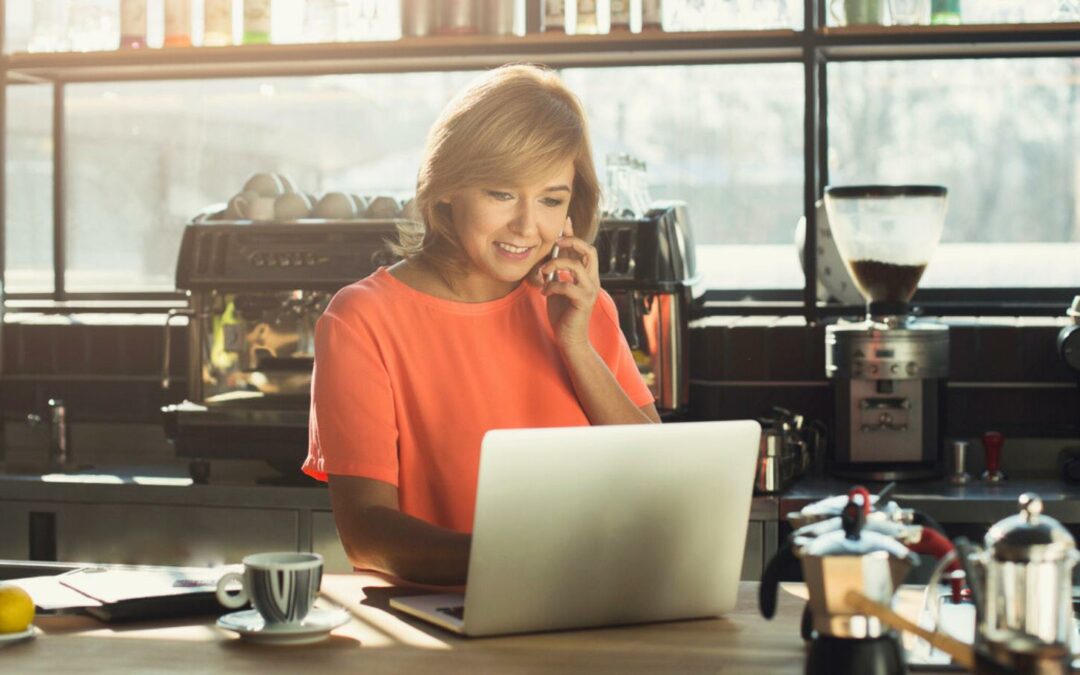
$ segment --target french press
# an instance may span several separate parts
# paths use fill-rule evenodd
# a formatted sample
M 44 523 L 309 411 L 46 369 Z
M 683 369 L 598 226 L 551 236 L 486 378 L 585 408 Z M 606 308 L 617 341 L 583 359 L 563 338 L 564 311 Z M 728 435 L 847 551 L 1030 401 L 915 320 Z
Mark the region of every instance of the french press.
M 1058 669 L 1044 662 L 1038 672 L 1067 672 L 1069 648 L 1075 628 L 1072 607 L 1072 569 L 1080 556 L 1077 552 L 1074 538 L 1056 519 L 1043 514 L 1043 501 L 1035 493 L 1024 493 L 1019 498 L 1020 513 L 1001 520 L 990 528 L 984 540 L 985 549 L 972 557 L 976 565 L 973 572 L 982 578 L 968 581 L 976 589 L 978 638 L 986 654 L 1002 665 L 1016 667 L 1021 659 L 1029 659 L 1033 653 L 1057 654 Z

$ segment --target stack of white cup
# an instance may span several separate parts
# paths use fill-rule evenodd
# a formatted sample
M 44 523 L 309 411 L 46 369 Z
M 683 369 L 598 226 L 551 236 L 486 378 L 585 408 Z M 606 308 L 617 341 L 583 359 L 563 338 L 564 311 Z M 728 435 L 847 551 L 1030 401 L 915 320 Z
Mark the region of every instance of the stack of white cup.
M 251 176 L 245 183 L 242 190 L 229 200 L 224 216 L 226 220 L 276 221 L 283 222 L 312 218 L 330 220 L 351 220 L 361 218 L 390 219 L 402 217 L 404 206 L 392 196 L 365 197 L 355 194 L 337 191 L 328 192 L 318 198 L 311 194 L 298 191 L 290 179 L 279 173 L 258 173 Z

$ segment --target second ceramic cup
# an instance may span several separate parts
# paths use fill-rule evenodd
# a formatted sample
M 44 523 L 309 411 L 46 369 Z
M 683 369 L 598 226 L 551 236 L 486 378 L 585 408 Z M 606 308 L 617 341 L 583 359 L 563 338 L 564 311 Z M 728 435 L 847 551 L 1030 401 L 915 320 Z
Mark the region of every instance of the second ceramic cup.
M 323 195 L 314 208 L 312 213 L 313 217 L 335 220 L 346 220 L 353 219 L 357 216 L 355 203 L 349 195 L 343 192 L 330 192 Z
M 227 212 L 233 214 L 238 218 L 259 221 L 270 221 L 275 219 L 275 198 L 263 196 L 252 190 L 246 190 L 230 199 Z
M 294 191 L 291 181 L 287 178 L 280 174 L 272 173 L 256 173 L 247 179 L 243 187 L 243 191 L 254 191 L 265 197 L 276 197 L 279 195 Z
M 310 217 L 314 205 L 307 194 L 296 192 L 283 194 L 277 197 L 274 204 L 275 219 L 279 221 L 291 221 Z

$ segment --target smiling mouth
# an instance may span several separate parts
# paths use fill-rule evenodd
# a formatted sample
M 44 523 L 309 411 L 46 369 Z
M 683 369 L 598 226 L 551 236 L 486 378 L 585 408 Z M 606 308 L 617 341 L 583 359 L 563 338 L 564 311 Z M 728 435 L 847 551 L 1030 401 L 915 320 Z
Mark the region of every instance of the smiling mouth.
M 507 252 L 515 255 L 519 255 L 524 253 L 528 251 L 534 247 L 524 247 L 512 246 L 508 244 L 501 242 L 496 242 L 496 246 L 503 250 Z

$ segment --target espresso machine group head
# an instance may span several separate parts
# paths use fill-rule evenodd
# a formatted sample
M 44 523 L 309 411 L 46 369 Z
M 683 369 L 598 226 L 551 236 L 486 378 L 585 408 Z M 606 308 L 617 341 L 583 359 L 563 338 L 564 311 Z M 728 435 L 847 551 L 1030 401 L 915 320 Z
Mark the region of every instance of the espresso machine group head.
M 942 446 L 944 387 L 948 371 L 949 338 L 947 326 L 913 317 L 909 303 L 940 239 L 946 212 L 946 187 L 924 185 L 827 187 L 824 200 L 832 233 L 844 262 L 868 305 L 865 319 L 855 322 L 842 322 L 826 327 L 826 374 L 833 382 L 835 405 L 834 437 L 828 455 L 828 469 L 837 475 L 872 480 L 891 480 L 931 477 L 943 473 Z

